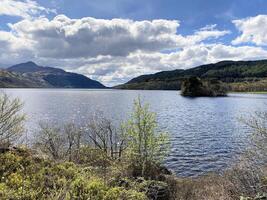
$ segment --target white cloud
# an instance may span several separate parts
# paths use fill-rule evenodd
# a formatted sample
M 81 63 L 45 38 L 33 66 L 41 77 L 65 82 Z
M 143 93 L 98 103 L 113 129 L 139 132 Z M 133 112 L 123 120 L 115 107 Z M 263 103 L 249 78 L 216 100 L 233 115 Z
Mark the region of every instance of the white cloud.
M 224 60 L 253 60 L 262 59 L 267 57 L 267 51 L 260 47 L 253 47 L 247 46 L 237 47 L 220 44 L 208 44 L 210 45 L 200 44 L 184 48 L 179 51 L 167 54 L 156 52 L 152 53 L 136 52 L 124 57 L 100 56 L 96 58 L 81 60 L 74 65 L 78 67 L 74 69 L 70 63 L 68 69 L 76 72 L 85 74 L 90 77 L 97 79 L 107 85 L 114 85 L 125 82 L 134 77 L 144 74 L 153 73 L 164 70 L 183 69 L 194 67 L 199 65 L 218 62 Z
M 55 14 L 55 10 L 48 9 L 41 6 L 37 3 L 35 1 L 29 0 L 1 0 L 0 5 L 0 15 L 16 16 L 24 18 L 32 18 L 33 16 L 37 16 L 43 13 L 48 14 L 46 13 L 54 12 Z
M 267 51 L 261 47 L 245 46 L 235 46 L 219 44 L 217 40 L 231 32 L 227 30 L 219 30 L 216 25 L 209 25 L 195 31 L 193 34 L 184 36 L 179 33 L 180 21 L 172 20 L 135 21 L 126 19 L 115 19 L 107 20 L 88 17 L 79 19 L 71 19 L 63 15 L 59 15 L 50 20 L 45 17 L 31 18 L 26 18 L 14 24 L 9 24 L 10 31 L 0 31 L 0 63 L 13 64 L 29 60 L 33 60 L 42 65 L 49 66 L 60 67 L 67 70 L 84 74 L 91 78 L 98 80 L 109 86 L 125 82 L 138 75 L 157 72 L 162 70 L 183 69 L 213 62 L 217 62 L 223 60 L 250 60 L 267 58 Z
M 118 19 L 107 20 L 91 18 L 71 19 L 63 15 L 59 15 L 52 20 L 48 20 L 47 18 L 41 18 L 33 20 L 24 20 L 10 26 L 12 30 L 20 37 L 31 39 L 34 43 L 34 47 L 37 51 L 38 56 L 45 57 L 70 58 L 81 57 L 94 57 L 100 55 L 124 56 L 134 51 L 141 49 L 145 51 L 154 51 L 176 47 L 176 29 L 180 24 L 176 21 L 161 20 L 147 21 L 137 21 Z
M 200 30 L 191 35 L 185 37 L 176 33 L 179 26 L 179 22 L 175 20 L 136 21 L 124 19 L 113 19 L 109 20 L 97 19 L 89 17 L 78 19 L 71 19 L 63 15 L 57 15 L 54 19 L 50 20 L 44 17 L 32 20 L 26 19 L 14 24 L 10 25 L 12 32 L 19 37 L 26 40 L 30 40 L 38 57 L 63 58 L 95 57 L 99 55 L 126 56 L 131 53 L 140 50 L 146 52 L 155 52 L 160 51 L 186 47 L 184 46 L 194 45 L 207 39 L 213 38 L 217 38 L 229 33 L 229 31 L 222 31 L 212 28 Z
M 237 20 L 233 20 L 233 22 L 236 27 L 241 33 L 241 35 L 236 38 L 232 41 L 232 44 L 236 44 L 235 45 L 243 43 L 253 43 L 257 45 L 267 45 L 267 15 L 258 15 L 258 16 L 241 19 Z

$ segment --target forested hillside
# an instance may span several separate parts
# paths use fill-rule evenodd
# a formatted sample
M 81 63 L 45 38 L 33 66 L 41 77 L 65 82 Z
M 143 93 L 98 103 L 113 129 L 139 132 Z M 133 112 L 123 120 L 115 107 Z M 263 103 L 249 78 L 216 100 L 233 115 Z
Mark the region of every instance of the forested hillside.
M 185 70 L 180 69 L 171 71 L 165 71 L 159 72 L 155 74 L 144 75 L 137 77 L 122 85 L 116 86 L 116 88 L 127 89 L 154 89 L 175 90 L 179 90 L 181 86 L 181 81 L 186 78 L 193 76 L 199 77 L 203 79 L 214 79 L 219 80 L 225 82 L 229 86 L 230 90 L 237 91 L 267 91 L 267 60 L 261 60 L 259 61 L 224 61 L 213 64 L 208 64 Z

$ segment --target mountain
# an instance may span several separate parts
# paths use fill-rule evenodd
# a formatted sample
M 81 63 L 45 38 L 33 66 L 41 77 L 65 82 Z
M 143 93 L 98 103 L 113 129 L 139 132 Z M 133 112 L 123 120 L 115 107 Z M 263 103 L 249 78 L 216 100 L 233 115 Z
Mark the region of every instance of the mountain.
M 60 73 L 64 73 L 65 71 L 61 69 L 49 67 L 45 67 L 39 66 L 33 62 L 31 61 L 29 61 L 29 62 L 17 64 L 17 65 L 12 66 L 8 68 L 8 71 L 20 73 L 26 73 L 43 72 Z
M 216 63 L 198 66 L 199 67 L 191 68 L 186 70 L 180 69 L 169 71 L 164 71 L 153 74 L 143 75 L 135 78 L 124 84 L 114 87 L 121 89 L 149 89 L 153 90 L 157 89 L 170 90 L 179 90 L 181 87 L 181 82 L 186 78 L 190 77 L 195 76 L 199 77 L 203 79 L 214 79 L 219 80 L 226 83 L 230 88 L 230 90 L 237 91 L 267 91 L 267 60 L 261 60 L 257 61 L 223 61 Z
M 106 88 L 104 85 L 83 75 L 74 73 L 67 72 L 61 69 L 50 67 L 46 67 L 40 66 L 31 61 L 29 62 L 23 63 L 12 66 L 4 70 L 0 70 L 0 87 L 4 88 L 7 87 L 32 88 Z

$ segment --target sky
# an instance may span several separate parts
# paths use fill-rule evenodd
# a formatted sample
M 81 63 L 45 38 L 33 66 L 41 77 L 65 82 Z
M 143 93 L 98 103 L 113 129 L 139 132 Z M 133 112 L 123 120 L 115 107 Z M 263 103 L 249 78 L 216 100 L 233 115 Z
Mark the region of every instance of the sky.
M 57 67 L 69 71 L 83 74 L 108 86 L 124 83 L 139 75 L 153 73 L 164 70 L 185 69 L 204 64 L 218 62 L 224 60 L 252 60 L 267 59 L 267 0 L 261 0 L 78 0 L 0 0 L 0 66 L 5 67 L 22 62 L 33 61 L 40 65 L 45 66 Z

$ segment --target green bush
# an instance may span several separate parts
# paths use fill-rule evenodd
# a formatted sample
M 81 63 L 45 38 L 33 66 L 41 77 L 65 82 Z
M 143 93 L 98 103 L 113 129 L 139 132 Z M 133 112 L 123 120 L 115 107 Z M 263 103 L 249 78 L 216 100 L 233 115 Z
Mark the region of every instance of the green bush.
M 154 166 L 159 166 L 168 154 L 169 150 L 169 137 L 168 133 L 162 132 L 157 132 L 157 127 L 156 114 L 150 111 L 148 104 L 143 105 L 140 98 L 134 101 L 134 107 L 132 115 L 128 122 L 123 125 L 123 128 L 128 139 L 128 145 L 126 150 L 128 155 L 130 165 L 133 171 L 131 176 L 141 176 L 151 178 L 151 174 Z
M 94 170 L 69 162 L 58 163 L 34 157 L 29 154 L 25 154 L 21 155 L 16 152 L 0 153 L 0 171 L 1 175 L 0 184 L 0 200 L 31 200 L 35 199 L 42 200 L 48 199 L 55 200 L 53 199 L 86 200 L 113 200 L 118 199 L 126 200 L 130 199 L 138 200 L 142 200 L 146 199 L 144 194 L 135 190 L 127 190 L 123 188 L 119 188 L 115 186 L 107 185 L 102 179 L 97 177 L 97 174 L 94 174 Z

